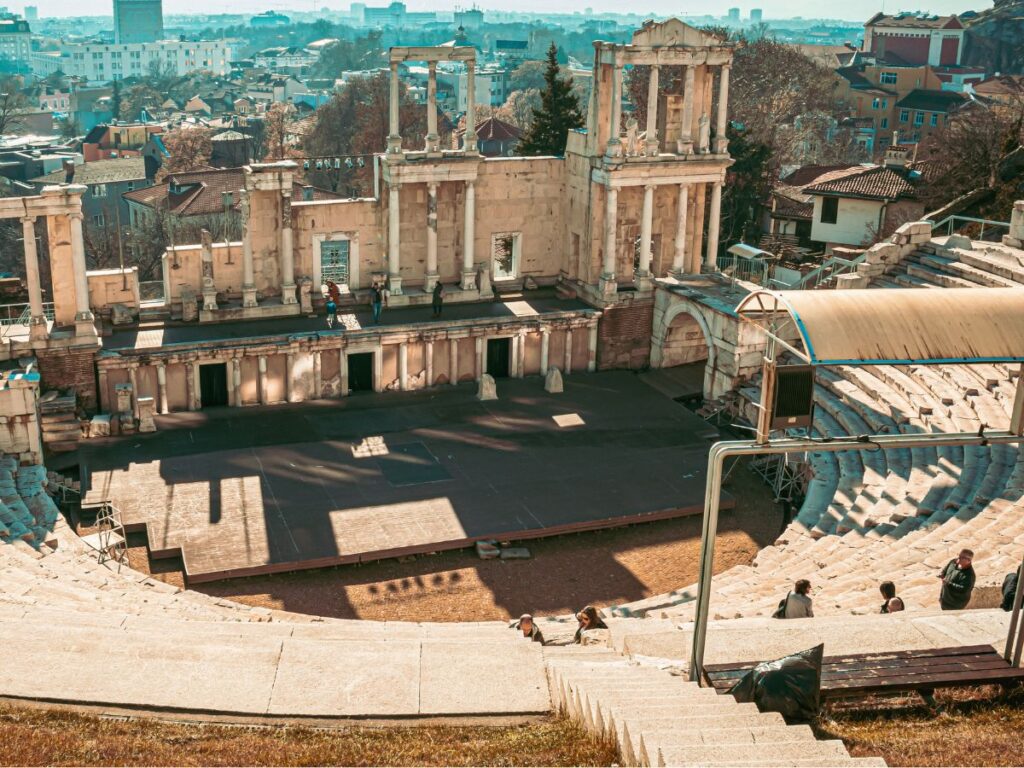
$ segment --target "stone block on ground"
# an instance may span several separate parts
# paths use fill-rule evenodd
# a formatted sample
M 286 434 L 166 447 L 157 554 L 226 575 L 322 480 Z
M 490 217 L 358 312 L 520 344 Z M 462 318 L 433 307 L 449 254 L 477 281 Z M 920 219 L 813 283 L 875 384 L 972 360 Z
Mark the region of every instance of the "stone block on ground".
M 546 374 L 544 388 L 547 393 L 563 393 L 563 382 L 561 372 L 557 367 L 551 367 Z
M 155 413 L 155 401 L 153 397 L 138 397 L 137 402 L 139 413 L 139 419 L 138 432 L 156 432 L 156 427 L 154 419 Z
M 134 318 L 130 308 L 123 304 L 117 303 L 111 305 L 111 323 L 114 325 L 124 325 L 134 322 Z
M 530 276 L 526 276 L 524 279 L 524 290 L 537 290 L 538 286 L 535 280 Z
M 511 547 L 500 550 L 500 557 L 503 560 L 518 559 L 529 559 L 531 556 L 530 549 L 523 547 Z
M 491 375 L 485 373 L 481 377 L 478 389 L 477 398 L 480 401 L 489 401 L 498 399 L 495 380 Z
M 492 541 L 479 541 L 475 544 L 477 554 L 482 560 L 498 559 L 501 555 L 501 550 Z
M 180 291 L 182 307 L 182 313 L 181 318 L 183 322 L 193 322 L 198 320 L 199 315 L 199 311 L 196 292 L 190 286 L 183 286 Z
M 111 416 L 108 414 L 98 414 L 92 417 L 90 424 L 90 437 L 106 437 L 111 435 Z
M 964 235 L 954 234 L 948 237 L 944 246 L 948 249 L 957 248 L 963 250 L 973 250 L 973 244 L 970 238 Z

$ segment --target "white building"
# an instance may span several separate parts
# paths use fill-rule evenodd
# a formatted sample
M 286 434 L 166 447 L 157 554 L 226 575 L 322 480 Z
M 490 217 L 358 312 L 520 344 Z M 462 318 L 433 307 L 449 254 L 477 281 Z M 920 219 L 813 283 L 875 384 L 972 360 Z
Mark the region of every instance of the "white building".
M 253 57 L 253 62 L 256 67 L 268 69 L 273 72 L 298 73 L 315 64 L 319 58 L 319 53 L 310 51 L 301 47 L 272 47 L 257 52 Z
M 59 70 L 67 75 L 84 78 L 90 82 L 104 83 L 132 76 L 145 76 L 157 67 L 163 70 L 171 70 L 179 76 L 198 71 L 207 71 L 220 76 L 228 74 L 230 67 L 231 49 L 227 41 L 183 41 L 165 40 L 152 43 L 118 44 L 105 44 L 95 43 L 63 46 L 59 53 L 37 52 L 30 57 L 34 74 L 45 76 Z
M 31 31 L 28 22 L 22 19 L 0 19 L 0 57 L 24 65 L 29 65 L 31 50 Z
M 507 79 L 503 70 L 497 70 L 492 72 L 484 71 L 475 73 L 475 103 L 498 106 L 504 103 L 506 96 L 504 84 Z M 454 99 L 452 105 L 453 110 L 460 113 L 466 110 L 468 102 L 468 74 L 464 71 L 451 72 L 438 70 L 437 75 L 437 82 L 446 86 L 452 92 Z M 418 80 L 417 73 L 412 71 L 413 79 Z

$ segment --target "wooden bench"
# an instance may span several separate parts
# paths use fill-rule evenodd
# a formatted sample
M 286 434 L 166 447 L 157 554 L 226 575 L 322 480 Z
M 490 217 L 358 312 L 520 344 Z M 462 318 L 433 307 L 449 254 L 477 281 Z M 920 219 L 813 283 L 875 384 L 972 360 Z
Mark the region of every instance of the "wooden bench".
M 920 694 L 928 703 L 933 704 L 932 693 L 936 688 L 996 684 L 1007 686 L 1024 681 L 1024 669 L 1012 667 L 990 644 L 885 653 L 855 654 L 823 658 L 821 688 L 822 700 L 914 691 Z M 704 666 L 704 682 L 720 693 L 727 693 L 745 674 L 760 662 L 723 663 Z

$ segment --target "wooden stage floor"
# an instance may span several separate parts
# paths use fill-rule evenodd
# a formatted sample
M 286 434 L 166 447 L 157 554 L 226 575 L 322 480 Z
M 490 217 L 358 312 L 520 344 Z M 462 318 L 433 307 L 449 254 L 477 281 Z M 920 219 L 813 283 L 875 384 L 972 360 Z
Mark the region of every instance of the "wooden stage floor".
M 146 530 L 152 557 L 181 556 L 190 582 L 317 567 L 465 547 L 480 539 L 520 540 L 698 513 L 702 512 L 708 449 L 717 435 L 716 429 L 626 371 L 566 376 L 564 394 L 547 395 L 539 378 L 498 380 L 499 401 L 479 403 L 471 385 L 416 392 L 357 395 L 343 400 L 243 409 L 219 409 L 157 417 L 158 433 L 89 441 L 79 451 L 89 476 L 88 500 L 109 500 L 121 511 L 128 530 Z

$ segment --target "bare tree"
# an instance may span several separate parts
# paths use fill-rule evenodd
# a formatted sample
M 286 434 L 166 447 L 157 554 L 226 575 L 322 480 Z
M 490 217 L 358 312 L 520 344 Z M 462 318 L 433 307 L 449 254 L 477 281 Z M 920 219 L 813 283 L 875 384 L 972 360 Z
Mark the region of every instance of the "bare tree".
M 526 90 L 514 91 L 509 95 L 501 109 L 500 118 L 523 130 L 527 130 L 532 123 L 534 110 L 540 108 L 541 104 L 540 90 L 534 88 Z
M 263 146 L 265 153 L 264 160 L 269 161 L 281 160 L 292 154 L 288 142 L 288 131 L 291 115 L 294 110 L 293 106 L 283 103 L 273 103 L 266 113 L 263 125 Z
M 178 173 L 198 169 L 208 164 L 212 153 L 212 133 L 209 129 L 197 127 L 175 129 L 164 134 L 163 141 L 169 155 L 161 170 L 161 179 L 169 174 Z
M 20 88 L 20 83 L 17 78 L 7 77 L 0 81 L 0 135 L 15 133 L 24 128 L 25 120 L 24 116 L 29 106 L 28 100 Z

